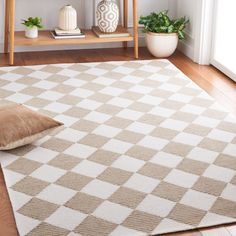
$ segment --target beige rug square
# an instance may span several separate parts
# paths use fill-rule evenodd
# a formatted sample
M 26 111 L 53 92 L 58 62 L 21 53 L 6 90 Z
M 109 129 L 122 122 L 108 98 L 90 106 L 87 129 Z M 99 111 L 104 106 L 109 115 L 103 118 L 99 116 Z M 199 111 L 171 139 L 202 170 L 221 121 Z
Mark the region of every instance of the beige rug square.
M 13 208 L 18 230 L 20 235 L 44 235 L 131 236 L 154 235 L 228 223 L 236 222 L 236 119 L 167 60 L 141 61 L 47 65 L 19 67 L 0 67 L 0 94 L 1 104 L 14 103 L 21 103 L 30 108 L 47 115 L 66 124 L 62 129 L 30 145 L 7 152 L 0 152 L 0 161 Z

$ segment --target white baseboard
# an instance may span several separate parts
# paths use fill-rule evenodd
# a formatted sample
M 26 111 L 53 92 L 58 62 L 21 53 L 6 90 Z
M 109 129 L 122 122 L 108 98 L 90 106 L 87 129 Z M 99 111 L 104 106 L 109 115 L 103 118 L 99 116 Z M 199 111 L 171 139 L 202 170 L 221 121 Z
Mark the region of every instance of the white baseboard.
M 192 60 L 194 60 L 194 50 L 193 46 L 190 45 L 183 41 L 181 41 L 180 43 L 179 41 L 178 50 L 180 51 Z
M 193 37 L 190 33 L 186 32 L 186 39 L 184 40 L 179 41 L 178 50 L 179 50 L 188 57 L 193 60 L 194 60 L 194 42 L 195 42 Z

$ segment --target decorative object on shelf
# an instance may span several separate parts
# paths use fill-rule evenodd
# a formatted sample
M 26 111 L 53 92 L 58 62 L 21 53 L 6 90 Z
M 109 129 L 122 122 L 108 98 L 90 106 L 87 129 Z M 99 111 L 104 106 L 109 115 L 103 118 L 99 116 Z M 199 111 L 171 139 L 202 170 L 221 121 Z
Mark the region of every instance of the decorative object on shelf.
M 66 31 L 62 30 L 58 28 L 56 28 L 55 31 L 56 34 L 61 36 L 76 35 L 80 35 L 82 33 L 80 29 L 78 28 L 74 29 L 76 30 Z
M 73 30 L 68 31 L 62 30 L 59 28 L 54 29 L 56 30 L 51 31 L 51 33 L 54 39 L 66 39 L 81 38 L 85 38 L 85 34 L 78 28 L 77 28 Z
M 67 31 L 71 31 L 76 29 L 77 27 L 77 13 L 75 7 L 74 9 L 71 5 L 67 5 L 60 9 L 59 16 L 59 28 L 62 30 Z
M 52 30 L 54 31 L 51 31 L 51 33 L 54 39 L 73 39 L 77 38 L 77 39 L 81 38 L 85 38 L 85 34 L 82 32 L 81 31 L 78 35 L 77 33 L 72 34 L 74 33 L 69 34 L 71 33 L 66 34 L 64 33 L 60 33 L 58 34 L 56 30 Z
M 184 29 L 189 22 L 189 20 L 184 17 L 174 20 L 170 19 L 168 15 L 168 11 L 164 11 L 159 13 L 151 13 L 149 16 L 141 17 L 139 23 L 144 25 L 144 31 L 146 34 L 146 40 L 147 46 L 151 54 L 159 58 L 168 57 L 172 55 L 175 51 L 177 47 L 179 39 L 184 39 L 185 37 Z
M 105 33 L 112 33 L 116 31 L 118 25 L 119 19 L 119 9 L 117 4 L 112 0 L 103 0 L 98 4 L 97 9 L 97 13 L 96 11 L 98 26 L 101 31 Z
M 30 38 L 37 38 L 38 36 L 38 29 L 44 28 L 43 27 L 42 22 L 42 18 L 37 17 L 33 18 L 34 17 L 30 17 L 26 20 L 23 20 L 22 24 L 26 26 L 25 33 L 25 37 Z

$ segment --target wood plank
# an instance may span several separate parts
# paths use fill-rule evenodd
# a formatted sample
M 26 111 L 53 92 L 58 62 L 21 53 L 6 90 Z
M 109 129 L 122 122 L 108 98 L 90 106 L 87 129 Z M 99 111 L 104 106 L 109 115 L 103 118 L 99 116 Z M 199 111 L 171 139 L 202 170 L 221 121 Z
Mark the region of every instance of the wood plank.
M 133 41 L 133 37 L 132 36 L 124 37 L 101 38 L 97 37 L 92 31 L 93 30 L 84 30 L 85 36 L 85 38 L 77 39 L 54 39 L 50 32 L 51 31 L 39 31 L 39 37 L 35 39 L 30 39 L 26 38 L 23 31 L 19 31 L 15 33 L 15 45 L 20 46 L 32 46 L 53 45 L 75 45 L 84 44 L 103 43 L 116 42 L 129 41 Z
M 9 64 L 12 65 L 14 64 L 14 55 L 15 39 L 15 32 L 14 34 L 15 28 L 15 0 L 6 0 L 9 1 L 9 12 L 10 30 L 9 35 L 10 39 L 9 54 Z
M 128 26 L 128 0 L 123 0 L 123 22 L 124 28 L 126 28 L 127 30 Z M 128 42 L 123 42 L 123 46 L 126 50 L 128 45 L 127 43 Z
M 0 235 L 3 236 L 17 236 L 18 234 L 13 214 L 11 205 L 8 194 L 6 188 L 2 171 L 1 166 L 0 169 Z
M 5 0 L 5 26 L 4 41 L 4 52 L 7 53 L 8 53 L 9 43 L 9 1 L 7 0 Z

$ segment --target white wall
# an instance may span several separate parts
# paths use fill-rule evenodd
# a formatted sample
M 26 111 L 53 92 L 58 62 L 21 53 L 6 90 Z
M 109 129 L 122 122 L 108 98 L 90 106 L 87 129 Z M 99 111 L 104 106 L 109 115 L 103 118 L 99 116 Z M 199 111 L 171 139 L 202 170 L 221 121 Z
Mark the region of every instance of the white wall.
M 4 1 L 2 0 L 0 2 L 0 17 L 1 15 L 0 20 L 0 45 L 3 41 L 4 26 Z
M 43 18 L 43 23 L 46 29 L 52 29 L 57 26 L 58 12 L 61 7 L 67 4 L 71 4 L 77 9 L 78 13 L 78 26 L 83 27 L 89 28 L 93 22 L 93 10 L 92 6 L 93 0 L 43 0 L 16 0 L 16 16 L 15 20 L 16 24 L 16 30 L 22 30 L 25 28 L 21 24 L 21 20 L 30 16 L 38 16 Z M 148 14 L 153 11 L 160 11 L 169 8 L 169 4 L 168 0 L 138 0 L 139 16 Z M 37 50 L 65 49 L 66 48 L 83 48 L 100 47 L 98 46 L 104 47 L 104 45 L 89 45 L 85 46 L 74 46 L 44 47 L 21 47 L 16 48 L 16 51 Z M 3 52 L 3 43 L 4 21 L 4 4 L 5 0 L 0 0 L 0 51 Z M 129 26 L 132 27 L 132 1 L 128 1 L 130 2 L 130 11 Z M 105 47 L 118 46 L 121 44 L 109 44 Z
M 183 41 L 179 43 L 179 49 L 185 54 L 189 57 L 194 60 L 195 48 L 197 28 L 197 23 L 198 5 L 198 1 L 194 0 L 175 0 L 175 7 L 176 11 L 174 16 L 179 17 L 185 16 L 189 18 L 190 22 L 186 30 L 186 39 Z
M 175 17 L 187 16 L 189 18 L 190 22 L 186 30 L 186 40 L 179 42 L 179 50 L 180 50 L 194 61 L 194 62 L 205 65 L 209 65 L 210 61 L 212 34 L 211 35 L 213 22 L 214 2 L 216 0 L 170 0 L 174 2 L 172 2 L 172 7 L 175 7 Z

